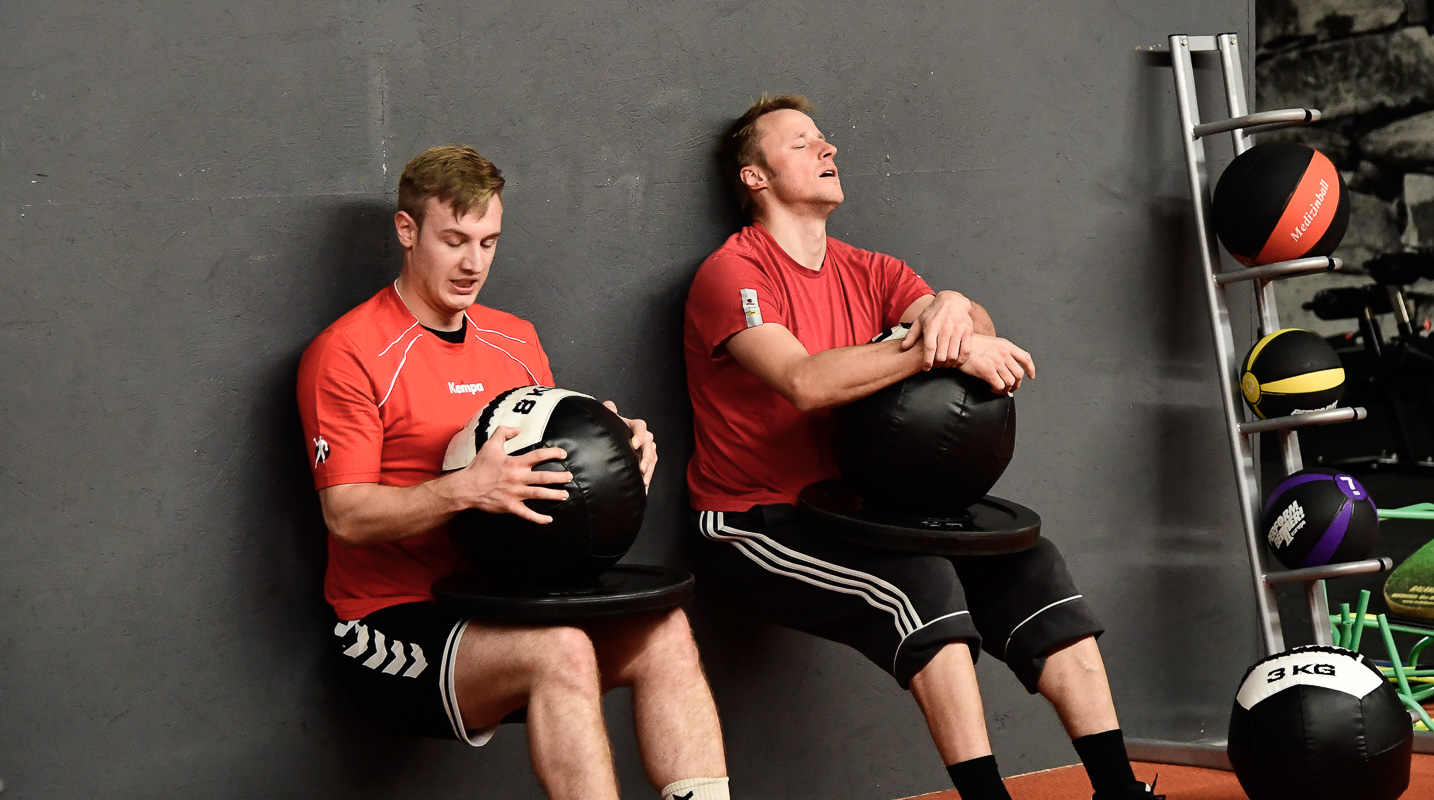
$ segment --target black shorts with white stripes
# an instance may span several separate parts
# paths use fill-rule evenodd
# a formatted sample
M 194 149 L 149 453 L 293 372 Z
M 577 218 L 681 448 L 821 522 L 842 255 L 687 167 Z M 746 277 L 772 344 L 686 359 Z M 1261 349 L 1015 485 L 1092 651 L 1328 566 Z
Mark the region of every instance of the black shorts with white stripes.
M 903 688 L 948 642 L 969 642 L 974 659 L 980 649 L 1005 662 L 1029 692 L 1034 693 L 1048 654 L 1083 637 L 1101 635 L 1103 628 L 1076 587 L 1056 546 L 1044 538 L 1032 550 L 997 556 L 945 557 L 894 553 L 848 545 L 807 527 L 790 504 L 757 506 L 746 512 L 697 512 L 697 523 L 705 542 L 701 581 L 764 619 L 853 647 L 894 676 Z
M 472 731 L 463 724 L 456 696 L 454 673 L 459 644 L 468 621 L 443 612 L 432 602 L 416 602 L 387 607 L 357 620 L 336 622 L 330 644 L 338 657 L 338 679 L 363 716 L 383 730 L 398 735 L 455 739 L 478 747 L 487 742 L 496 728 Z

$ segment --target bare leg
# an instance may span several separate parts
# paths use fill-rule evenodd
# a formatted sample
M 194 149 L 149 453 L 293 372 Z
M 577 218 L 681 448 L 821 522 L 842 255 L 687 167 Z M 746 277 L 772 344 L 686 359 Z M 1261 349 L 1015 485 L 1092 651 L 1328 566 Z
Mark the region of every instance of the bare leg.
M 644 766 L 655 789 L 689 778 L 718 778 L 727 776 L 720 726 L 715 706 L 685 614 L 680 609 L 656 615 L 623 619 L 589 626 L 601 669 L 604 689 L 620 686 L 632 686 L 636 730 Z
M 977 679 L 969 647 L 964 641 L 947 644 L 912 680 L 909 686 L 927 721 L 932 737 L 945 764 L 950 765 L 991 754 Z
M 1074 739 L 1119 728 L 1107 676 L 1096 641 L 1093 637 L 1085 637 L 1050 654 L 1037 685 L 1038 691 L 1051 702 L 1069 736 Z
M 601 689 L 596 654 L 587 633 L 573 627 L 518 627 L 470 623 L 462 638 L 455 673 L 458 700 L 465 725 L 471 729 L 492 725 L 527 704 L 530 751 L 537 777 L 549 796 L 555 800 L 619 800 L 618 789 L 600 704 Z

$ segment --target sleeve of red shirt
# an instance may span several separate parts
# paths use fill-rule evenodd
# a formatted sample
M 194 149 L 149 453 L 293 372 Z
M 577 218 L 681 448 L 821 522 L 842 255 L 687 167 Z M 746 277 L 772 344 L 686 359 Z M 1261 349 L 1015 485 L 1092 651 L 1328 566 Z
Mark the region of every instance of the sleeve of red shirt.
M 888 328 L 897 324 L 902 315 L 911 304 L 922 297 L 936 294 L 929 285 L 905 262 L 884 254 L 875 254 L 877 274 L 883 275 L 886 288 L 883 327 Z
M 719 253 L 708 259 L 699 270 L 690 289 L 686 309 L 687 323 L 707 352 L 712 355 L 733 335 L 747 328 L 749 324 L 743 304 L 743 290 L 755 291 L 761 323 L 776 323 L 790 328 L 787 309 L 763 272 L 748 258 L 734 254 Z
M 372 382 L 352 348 L 343 347 L 345 340 L 341 335 L 325 332 L 307 349 L 301 361 L 298 382 L 298 402 L 316 489 L 351 483 L 378 483 L 380 479 L 383 431 Z

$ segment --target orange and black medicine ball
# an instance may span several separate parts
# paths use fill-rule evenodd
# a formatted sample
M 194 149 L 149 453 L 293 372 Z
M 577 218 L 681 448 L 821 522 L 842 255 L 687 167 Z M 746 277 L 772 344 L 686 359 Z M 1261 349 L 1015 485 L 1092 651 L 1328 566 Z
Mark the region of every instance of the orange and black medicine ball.
M 1257 416 L 1263 419 L 1294 415 L 1333 408 L 1342 397 L 1345 380 L 1345 373 L 1338 355 L 1330 344 L 1317 334 L 1303 329 L 1285 328 L 1263 337 L 1251 349 L 1242 363 L 1240 386 L 1244 399 Z
M 1274 142 L 1257 145 L 1235 158 L 1220 177 L 1213 198 L 1213 216 L 1218 238 L 1235 259 L 1248 267 L 1313 256 L 1327 256 L 1335 250 L 1346 232 L 1349 213 L 1348 195 L 1343 179 L 1328 157 L 1308 146 L 1292 142 Z

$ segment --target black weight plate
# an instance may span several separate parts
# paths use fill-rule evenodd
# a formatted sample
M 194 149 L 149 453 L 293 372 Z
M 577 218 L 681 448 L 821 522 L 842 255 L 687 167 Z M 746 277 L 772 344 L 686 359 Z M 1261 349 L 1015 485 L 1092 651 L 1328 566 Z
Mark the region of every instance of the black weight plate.
M 456 615 L 492 622 L 527 622 L 549 624 L 575 622 L 671 609 L 689 601 L 695 594 L 695 580 L 689 572 L 669 567 L 618 564 L 586 584 L 561 588 L 524 590 L 507 587 L 495 587 L 476 574 L 461 574 L 445 577 L 434 584 L 433 591 L 439 606 Z
M 940 555 L 993 555 L 1023 551 L 1035 546 L 1040 537 L 1041 519 L 1033 510 L 1013 502 L 988 495 L 970 507 L 966 515 L 953 517 L 906 516 L 863 510 L 860 497 L 838 480 L 813 484 L 799 494 L 798 509 L 809 526 L 849 543 L 880 550 Z

